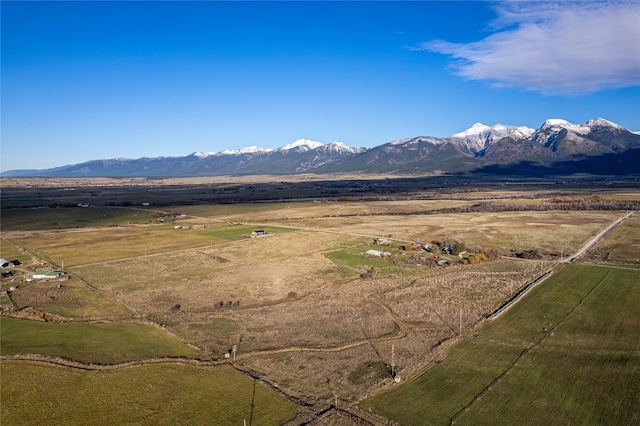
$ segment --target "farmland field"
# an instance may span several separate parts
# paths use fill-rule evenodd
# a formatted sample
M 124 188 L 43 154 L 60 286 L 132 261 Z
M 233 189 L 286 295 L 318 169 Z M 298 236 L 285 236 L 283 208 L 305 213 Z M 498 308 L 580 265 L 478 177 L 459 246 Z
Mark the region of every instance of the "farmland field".
M 638 367 L 635 316 L 637 271 L 610 267 L 637 267 L 638 217 L 633 216 L 614 229 L 584 257 L 598 266 L 558 264 L 639 201 L 634 185 L 587 187 L 580 182 L 563 188 L 552 182 L 458 182 L 458 187 L 440 178 L 426 179 L 314 180 L 244 177 L 231 179 L 151 181 L 139 180 L 17 181 L 2 193 L 0 257 L 22 261 L 2 283 L 0 348 L 2 365 L 2 424 L 34 424 L 24 401 L 47 392 L 50 383 L 64 390 L 85 383 L 88 394 L 105 392 L 106 404 L 91 420 L 77 409 L 88 401 L 76 395 L 66 405 L 54 397 L 40 398 L 35 413 L 52 406 L 57 424 L 100 424 L 107 416 L 137 424 L 203 423 L 208 409 L 221 425 L 234 424 L 246 415 L 254 385 L 276 408 L 273 416 L 260 412 L 255 399 L 252 424 L 341 424 L 339 420 L 383 422 L 374 412 L 404 424 L 440 423 L 449 421 L 494 424 L 506 419 L 512 424 L 552 406 L 545 423 L 592 424 L 636 420 L 629 403 L 638 397 Z M 485 319 L 535 279 L 550 271 L 552 275 L 496 320 Z M 32 281 L 25 278 L 41 269 L 63 270 L 63 281 Z M 572 391 L 568 374 L 590 389 L 569 401 Z M 20 396 L 15 380 L 23 374 L 30 393 Z M 230 402 L 228 380 L 239 383 L 236 397 Z M 515 402 L 529 399 L 536 403 L 519 410 Z M 193 405 L 206 395 L 216 395 L 206 404 Z M 249 238 L 259 228 L 268 236 Z M 584 403 L 593 408 L 589 413 L 579 410 Z M 613 377 L 622 389 L 611 390 Z M 377 246 L 377 236 L 390 239 Z M 174 403 L 164 399 L 175 391 Z
M 448 352 L 444 360 L 421 376 L 364 402 L 362 406 L 405 424 L 448 424 L 451 419 L 457 424 L 513 424 L 525 419 L 534 424 L 636 424 L 640 419 L 636 409 L 640 391 L 639 325 L 637 318 L 640 293 L 638 272 L 619 269 L 572 265 L 567 266 L 534 290 L 498 320 L 488 322 L 477 328 L 475 335 L 466 338 Z
M 202 424 L 232 425 L 246 421 L 248 425 L 280 425 L 296 416 L 296 406 L 262 384 L 228 367 L 196 367 L 180 365 L 149 365 L 99 372 L 68 369 L 59 367 L 12 362 L 2 362 L 2 424 L 21 425 L 47 424 L 69 426 L 74 425 L 132 424 L 147 425 Z M 51 388 L 53 392 L 41 392 Z
M 65 323 L 48 323 L 9 318 L 3 318 L 1 323 L 2 341 L 2 355 L 33 354 L 65 358 L 91 364 L 114 364 L 160 357 L 173 357 L 194 358 L 203 354 L 166 333 L 159 328 L 148 324 L 122 324 L 69 322 Z

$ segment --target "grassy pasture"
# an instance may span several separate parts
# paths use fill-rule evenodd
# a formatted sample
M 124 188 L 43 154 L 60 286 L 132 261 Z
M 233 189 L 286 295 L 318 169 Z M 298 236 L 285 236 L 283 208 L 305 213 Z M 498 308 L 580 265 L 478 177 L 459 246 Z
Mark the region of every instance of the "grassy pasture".
M 34 282 L 23 284 L 16 290 L 11 293 L 12 301 L 17 309 L 33 307 L 45 312 L 69 318 L 124 317 L 131 317 L 134 313 L 129 309 L 109 296 L 91 289 L 77 278 L 71 276 L 71 279 L 62 283 L 54 282 Z
M 8 425 L 94 425 L 117 424 L 156 425 L 223 425 L 242 424 L 244 420 L 251 425 L 280 425 L 293 418 L 297 412 L 295 405 L 262 384 L 228 367 L 198 367 L 175 365 L 151 365 L 101 372 L 64 369 L 59 367 L 10 362 L 3 362 L 1 368 L 2 423 Z
M 240 301 L 242 307 L 267 304 L 285 300 L 292 291 L 301 296 L 336 281 L 340 282 L 344 277 L 331 261 L 324 256 L 323 252 L 360 242 L 360 239 L 338 235 L 301 232 L 289 232 L 263 238 L 249 239 L 224 245 L 217 245 L 151 258 L 146 257 L 73 268 L 72 271 L 94 286 L 121 298 L 141 312 L 157 314 L 168 313 L 170 306 L 180 303 L 183 311 L 192 312 L 212 311 L 217 302 Z
M 496 320 L 483 323 L 477 330 L 475 338 L 467 337 L 449 351 L 443 361 L 415 379 L 395 387 L 363 402 L 362 407 L 382 414 L 402 424 L 447 424 L 453 418 L 457 424 L 511 424 L 525 422 L 532 424 L 635 424 L 640 419 L 636 404 L 639 396 L 640 368 L 637 311 L 640 295 L 638 272 L 589 266 L 568 265 L 545 282 L 534 289 L 520 302 Z
M 17 246 L 6 239 L 2 238 L 0 241 L 0 257 L 8 260 L 12 260 L 16 259 L 25 264 L 31 260 L 29 256 L 25 255 L 24 251 Z
M 146 324 L 85 323 L 70 322 L 66 323 L 47 323 L 3 317 L 0 323 L 0 346 L 2 355 L 29 354 L 38 354 L 65 358 L 86 363 L 109 364 L 163 357 L 195 357 L 204 355 L 157 327 Z
M 247 226 L 233 226 L 217 223 L 207 224 L 205 229 L 176 229 L 171 225 L 158 225 L 139 227 L 102 228 L 55 233 L 44 233 L 12 238 L 12 242 L 48 261 L 59 266 L 64 262 L 65 267 L 143 256 L 223 243 L 248 237 L 255 228 Z M 281 232 L 271 227 L 272 232 Z M 287 229 L 282 232 L 291 231 Z

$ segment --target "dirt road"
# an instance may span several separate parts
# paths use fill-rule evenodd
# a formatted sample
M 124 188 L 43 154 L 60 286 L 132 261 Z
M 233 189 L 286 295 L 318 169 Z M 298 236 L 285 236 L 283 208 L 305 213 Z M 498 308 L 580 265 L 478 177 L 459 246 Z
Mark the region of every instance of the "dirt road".
M 631 211 L 624 216 L 618 219 L 609 225 L 601 231 L 590 240 L 583 245 L 577 252 L 572 255 L 560 260 L 560 262 L 567 263 L 573 262 L 577 258 L 583 254 L 595 245 L 599 241 L 609 232 L 623 221 L 635 214 L 635 211 Z

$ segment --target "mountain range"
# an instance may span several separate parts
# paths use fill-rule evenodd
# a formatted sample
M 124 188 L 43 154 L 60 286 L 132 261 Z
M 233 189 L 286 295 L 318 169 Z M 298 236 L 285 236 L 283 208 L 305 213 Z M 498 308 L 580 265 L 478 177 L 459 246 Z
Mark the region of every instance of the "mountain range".
M 538 129 L 498 124 L 491 126 L 477 123 L 465 131 L 443 138 L 421 136 L 394 141 L 371 148 L 352 148 L 340 142 L 325 144 L 305 139 L 301 139 L 277 149 L 261 148 L 256 146 L 218 152 L 195 152 L 187 156 L 126 159 L 95 160 L 43 170 L 13 170 L 1 173 L 0 177 L 165 177 L 316 173 L 457 174 L 495 174 L 540 176 L 579 173 L 626 175 L 640 173 L 640 136 L 602 117 L 579 124 L 574 124 L 561 119 L 548 119 Z

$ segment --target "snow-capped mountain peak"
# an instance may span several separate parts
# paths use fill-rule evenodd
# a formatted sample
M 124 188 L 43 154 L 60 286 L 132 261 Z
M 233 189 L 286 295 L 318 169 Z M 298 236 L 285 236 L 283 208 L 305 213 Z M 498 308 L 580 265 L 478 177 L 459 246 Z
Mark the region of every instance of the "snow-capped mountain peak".
M 286 145 L 280 148 L 280 150 L 288 150 L 296 148 L 307 151 L 310 150 L 315 149 L 319 147 L 324 145 L 323 143 L 306 139 L 299 139 L 294 142 Z
M 589 120 L 586 122 L 581 124 L 580 126 L 589 127 L 611 127 L 617 129 L 623 129 L 623 127 L 617 124 L 603 118 L 598 118 Z
M 473 152 L 478 152 L 485 148 L 492 143 L 507 136 L 518 127 L 513 126 L 508 126 L 501 124 L 496 124 L 490 127 L 481 123 L 475 123 L 471 127 L 464 131 L 453 135 L 450 138 Z
M 362 152 L 365 148 L 353 148 L 341 142 L 335 141 L 329 144 L 324 145 L 324 149 L 331 152 L 340 153 L 350 153 L 352 154 Z
M 577 125 L 562 119 L 547 119 L 539 129 L 533 133 L 530 137 L 533 140 L 543 144 L 552 142 L 558 135 L 561 131 L 566 130 L 582 135 L 588 134 L 591 130 L 587 125 L 583 124 Z
M 451 138 L 466 138 L 480 135 L 489 132 L 491 129 L 491 127 L 483 124 L 484 123 L 476 122 L 469 128 L 461 132 L 451 135 Z

